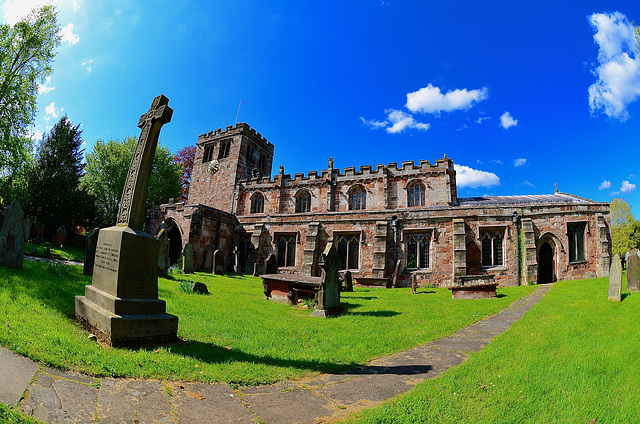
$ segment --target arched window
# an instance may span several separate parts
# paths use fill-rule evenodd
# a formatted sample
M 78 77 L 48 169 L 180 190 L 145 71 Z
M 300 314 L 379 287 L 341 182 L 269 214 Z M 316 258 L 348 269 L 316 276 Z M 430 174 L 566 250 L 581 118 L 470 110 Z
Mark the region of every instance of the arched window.
M 359 185 L 350 189 L 349 194 L 349 210 L 361 210 L 366 209 L 366 192 L 363 186 Z
M 335 237 L 335 242 L 340 260 L 340 270 L 354 269 L 354 270 L 359 268 L 360 238 L 360 234 L 342 234 Z
M 259 213 L 263 213 L 264 211 L 264 196 L 260 193 L 255 193 L 251 198 L 251 213 L 254 214 Z
M 302 190 L 297 193 L 295 200 L 295 212 L 297 213 L 306 212 L 310 212 L 311 200 L 311 196 L 308 190 Z
M 425 186 L 419 181 L 410 184 L 407 189 L 408 191 L 408 207 L 419 206 L 426 206 L 426 201 Z
M 481 231 L 482 257 L 482 267 L 491 267 L 502 266 L 504 262 L 503 259 L 503 235 L 502 231 Z

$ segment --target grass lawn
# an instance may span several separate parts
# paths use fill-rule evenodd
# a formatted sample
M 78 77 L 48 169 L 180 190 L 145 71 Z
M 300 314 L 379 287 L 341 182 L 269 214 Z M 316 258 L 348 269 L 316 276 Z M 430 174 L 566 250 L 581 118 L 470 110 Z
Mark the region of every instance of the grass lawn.
M 27 254 L 34 255 L 34 248 L 35 250 L 35 256 L 46 256 L 46 248 L 49 244 L 51 247 L 51 254 L 54 258 L 66 260 L 72 260 L 81 262 L 84 261 L 84 249 L 75 246 L 65 245 L 63 247 L 52 245 L 48 243 L 38 244 L 30 242 L 25 242 L 24 252 Z
M 309 310 L 264 300 L 260 278 L 196 274 L 187 278 L 208 284 L 210 295 L 186 294 L 179 289 L 180 281 L 188 277 L 178 274 L 175 280 L 159 279 L 159 296 L 167 302 L 167 311 L 180 317 L 178 335 L 185 343 L 141 349 L 121 349 L 105 348 L 90 340 L 74 323 L 74 295 L 84 294 L 84 286 L 92 280 L 82 275 L 80 266 L 62 268 L 25 260 L 23 271 L 0 268 L 0 344 L 16 352 L 62 369 L 71 369 L 98 376 L 145 377 L 245 384 L 261 384 L 296 378 L 318 372 L 331 372 L 366 363 L 376 357 L 390 354 L 452 333 L 460 328 L 497 312 L 533 290 L 530 286 L 498 289 L 499 299 L 452 301 L 449 289 L 421 289 L 418 295 L 411 295 L 410 289 L 356 289 L 355 293 L 345 293 L 342 300 L 349 313 L 337 318 L 323 319 L 309 317 Z
M 5 405 L 0 403 L 0 423 L 5 424 L 43 424 L 42 422 L 27 416 L 21 412 L 16 411 L 9 407 Z
M 348 422 L 361 423 L 563 423 L 590 423 L 596 418 L 598 423 L 640 423 L 640 293 L 630 293 L 619 303 L 608 300 L 608 279 L 588 280 L 558 282 L 550 292 L 507 332 L 498 337 L 481 351 L 474 354 L 460 366 L 449 370 L 437 378 L 423 382 L 410 392 L 377 408 L 363 412 Z

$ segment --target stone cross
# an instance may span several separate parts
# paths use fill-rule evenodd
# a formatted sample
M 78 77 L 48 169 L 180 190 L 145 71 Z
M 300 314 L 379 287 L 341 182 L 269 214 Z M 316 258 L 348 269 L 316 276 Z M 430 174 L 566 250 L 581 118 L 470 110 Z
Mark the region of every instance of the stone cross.
M 146 207 L 146 201 L 152 165 L 157 145 L 160 130 L 163 125 L 170 122 L 173 111 L 168 105 L 168 98 L 162 94 L 154 99 L 148 112 L 142 115 L 137 126 L 142 129 L 129 170 L 122 196 L 117 222 L 117 226 L 126 226 L 138 230 L 143 230 Z
M 617 301 L 621 301 L 622 274 L 622 268 L 621 264 L 620 257 L 616 254 L 612 260 L 610 271 L 609 282 L 608 300 Z

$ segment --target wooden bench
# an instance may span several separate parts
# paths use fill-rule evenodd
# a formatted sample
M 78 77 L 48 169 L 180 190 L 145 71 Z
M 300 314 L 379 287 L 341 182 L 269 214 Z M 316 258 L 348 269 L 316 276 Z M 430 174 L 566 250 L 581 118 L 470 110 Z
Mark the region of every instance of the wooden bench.
M 392 280 L 388 278 L 368 277 L 357 276 L 354 278 L 356 282 L 356 286 L 363 287 L 380 287 L 391 288 Z
M 452 291 L 452 299 L 475 299 L 496 298 L 497 296 L 496 289 L 498 284 L 494 280 L 494 275 L 466 275 L 464 276 L 458 276 L 456 280 L 456 284 L 448 289 Z
M 261 276 L 263 283 L 263 288 L 266 299 L 271 299 L 275 301 L 286 303 L 297 304 L 299 300 L 305 299 L 316 300 L 317 295 L 321 284 L 321 277 L 304 276 L 292 274 L 265 274 Z

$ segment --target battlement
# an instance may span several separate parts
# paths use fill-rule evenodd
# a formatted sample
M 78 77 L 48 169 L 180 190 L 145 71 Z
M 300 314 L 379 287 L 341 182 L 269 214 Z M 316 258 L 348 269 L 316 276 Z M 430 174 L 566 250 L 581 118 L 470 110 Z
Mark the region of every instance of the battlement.
M 234 126 L 230 125 L 223 130 L 219 128 L 213 131 L 199 135 L 197 144 L 201 144 L 216 139 L 236 135 L 243 133 L 254 140 L 262 144 L 270 151 L 274 151 L 274 145 L 253 128 L 251 128 L 247 123 L 239 123 Z

